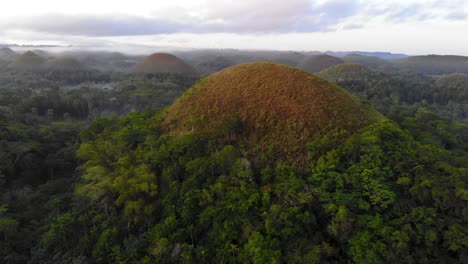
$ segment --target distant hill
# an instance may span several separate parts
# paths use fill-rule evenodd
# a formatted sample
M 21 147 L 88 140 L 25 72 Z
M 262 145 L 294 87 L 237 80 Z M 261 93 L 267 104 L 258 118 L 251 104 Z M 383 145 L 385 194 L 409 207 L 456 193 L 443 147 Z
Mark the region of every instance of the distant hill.
M 192 76 L 197 74 L 194 68 L 181 59 L 173 55 L 165 53 L 155 53 L 146 57 L 140 62 L 135 66 L 135 71 L 143 73 L 173 73 Z
M 383 72 L 392 71 L 394 67 L 392 63 L 384 59 L 382 59 L 378 57 L 372 56 L 368 56 L 356 54 L 349 54 L 351 55 L 347 55 L 342 58 L 346 63 L 352 63 L 359 64 L 371 69 L 385 71 Z
M 17 55 L 17 53 L 11 49 L 6 47 L 4 48 L 0 48 L 0 59 L 6 61 L 11 61 L 15 59 Z
M 377 57 L 383 59 L 389 60 L 400 59 L 408 57 L 408 55 L 404 54 L 396 54 L 388 52 L 376 52 L 356 51 L 343 51 L 345 52 L 337 51 L 339 52 L 332 51 L 328 51 L 324 53 L 332 56 L 341 57 L 343 57 L 352 54 L 354 54 L 366 56 L 370 56 Z
M 423 74 L 434 75 L 456 73 L 468 73 L 468 57 L 461 56 L 447 55 L 429 55 L 425 56 L 414 56 L 403 59 L 392 61 L 398 68 L 399 66 L 400 71 L 407 72 L 413 72 Z
M 203 62 L 197 65 L 196 68 L 199 72 L 205 75 L 214 73 L 234 65 L 236 64 L 236 62 L 229 58 L 224 56 L 218 56 L 216 57 L 211 59 Z
M 276 56 L 274 56 L 271 60 L 272 62 L 287 65 L 293 67 L 297 67 L 306 57 L 307 56 L 303 54 L 298 52 L 286 52 L 284 53 L 280 53 Z
M 320 72 L 322 70 L 330 67 L 336 65 L 344 63 L 342 59 L 328 55 L 322 54 L 324 55 L 317 55 L 306 58 L 299 66 L 299 68 L 312 73 L 316 72 Z
M 14 67 L 20 69 L 30 69 L 28 70 L 34 69 L 38 69 L 45 65 L 44 64 L 46 60 L 38 55 L 31 51 L 28 51 L 22 54 L 23 55 L 18 56 L 14 64 Z
M 38 49 L 34 49 L 36 50 L 31 51 L 43 58 L 48 58 L 50 56 L 48 52 Z
M 266 62 L 260 62 L 237 65 L 212 75 L 201 81 L 189 90 L 169 108 L 164 123 L 166 128 L 175 134 L 193 133 L 203 137 L 212 138 L 226 137 L 226 131 L 246 145 L 252 153 L 260 153 L 272 151 L 281 159 L 302 163 L 308 159 L 304 145 L 315 136 L 332 133 L 340 129 L 344 129 L 352 133 L 365 126 L 380 119 L 381 115 L 376 111 L 360 103 L 359 99 L 342 89 L 316 76 L 295 68 Z
M 358 64 L 341 64 L 326 69 L 320 72 L 318 75 L 330 81 L 343 87 L 354 94 L 355 94 L 367 99 L 371 99 L 375 97 L 386 97 L 393 93 L 398 94 L 401 92 L 401 83 L 390 76 L 383 73 L 370 70 L 362 65 Z
M 67 57 L 61 57 L 50 60 L 46 63 L 46 67 L 48 70 L 59 71 L 71 72 L 74 71 L 82 71 L 86 69 L 86 68 L 82 63 L 77 60 L 73 58 Z

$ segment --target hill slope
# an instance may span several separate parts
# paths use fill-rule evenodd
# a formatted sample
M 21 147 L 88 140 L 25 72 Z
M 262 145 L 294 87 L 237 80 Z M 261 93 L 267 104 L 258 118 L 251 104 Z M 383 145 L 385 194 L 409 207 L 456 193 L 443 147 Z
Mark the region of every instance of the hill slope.
M 196 71 L 189 65 L 181 59 L 173 55 L 165 53 L 155 53 L 145 58 L 135 66 L 135 71 L 145 73 L 173 73 L 185 75 L 196 75 Z
M 55 71 L 81 71 L 86 69 L 86 67 L 80 62 L 73 58 L 67 57 L 61 57 L 63 58 L 58 58 L 48 61 L 46 64 L 47 69 Z
M 332 66 L 340 64 L 345 62 L 341 59 L 328 55 L 323 54 L 325 55 L 318 55 L 307 58 L 300 64 L 300 68 L 305 70 L 306 71 L 315 73 Z
M 355 54 L 351 54 L 341 58 L 347 63 L 354 63 L 362 65 L 371 69 L 386 71 L 389 71 L 394 67 L 391 62 L 388 61 L 377 57 L 371 56 L 367 56 Z
M 441 102 L 445 102 L 452 101 L 459 102 L 465 105 L 468 105 L 468 74 L 454 73 L 455 74 L 444 75 L 437 78 L 435 82 L 435 88 L 434 92 L 435 100 Z
M 26 69 L 35 69 L 39 68 L 44 65 L 45 59 L 43 59 L 43 58 L 31 51 L 27 51 L 27 52 L 19 56 L 16 60 L 14 64 L 15 68 Z
M 218 57 L 211 58 L 198 64 L 196 68 L 201 73 L 206 75 L 214 73 L 234 65 L 236 64 L 236 62 L 227 57 L 223 56 L 216 56 Z
M 16 52 L 9 48 L 0 48 L 0 59 L 5 60 L 9 60 L 7 61 L 14 60 L 17 55 Z
M 460 56 L 452 56 L 430 55 L 425 56 L 414 56 L 394 61 L 395 65 L 399 67 L 403 71 L 407 71 L 419 73 L 424 74 L 439 74 L 462 73 L 468 73 L 468 57 Z
M 242 131 L 234 131 L 235 137 L 247 145 L 255 152 L 265 152 L 272 149 L 275 153 L 275 157 L 302 162 L 306 159 L 305 144 L 311 140 L 314 136 L 330 134 L 342 129 L 353 132 L 380 119 L 380 114 L 361 103 L 358 99 L 342 89 L 316 76 L 301 70 L 271 63 L 259 62 L 238 65 L 212 75 L 203 80 L 193 87 L 173 105 L 169 108 L 164 122 L 167 129 L 175 134 L 195 133 L 210 138 L 218 138 L 226 135 L 226 124 L 233 121 L 237 118 Z

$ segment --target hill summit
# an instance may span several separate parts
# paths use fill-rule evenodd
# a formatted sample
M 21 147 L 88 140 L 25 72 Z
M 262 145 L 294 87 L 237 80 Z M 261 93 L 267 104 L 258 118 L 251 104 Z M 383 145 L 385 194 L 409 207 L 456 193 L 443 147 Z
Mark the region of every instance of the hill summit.
M 328 55 L 324 54 L 320 55 L 317 55 L 309 57 L 304 60 L 299 67 L 304 70 L 310 72 L 314 73 L 319 72 L 324 69 L 328 68 L 332 66 L 344 63 L 342 59 Z
M 17 66 L 16 67 L 24 69 L 34 69 L 38 68 L 42 66 L 46 60 L 35 53 L 31 51 L 28 51 L 17 57 L 15 64 Z
M 236 65 L 214 74 L 202 80 L 188 91 L 168 109 L 163 124 L 172 134 L 182 134 L 193 133 L 209 139 L 217 139 L 236 140 L 252 153 L 271 153 L 276 158 L 304 164 L 308 158 L 305 145 L 319 135 L 329 135 L 343 129 L 351 133 L 381 119 L 381 115 L 369 106 L 339 87 L 332 84 L 325 80 L 301 70 L 283 65 L 263 62 Z
M 8 60 L 12 60 L 17 56 L 16 52 L 9 48 L 5 47 L 4 48 L 0 48 L 0 59 Z
M 80 71 L 85 70 L 85 66 L 80 62 L 73 58 L 69 57 L 59 57 L 61 58 L 56 58 L 51 60 L 47 62 L 47 68 L 51 70 L 58 71 L 71 71 L 69 72 L 76 71 Z
M 136 72 L 149 73 L 172 73 L 186 75 L 196 75 L 196 71 L 191 66 L 181 59 L 173 55 L 166 53 L 155 53 L 149 56 L 148 56 L 136 65 L 135 70 Z

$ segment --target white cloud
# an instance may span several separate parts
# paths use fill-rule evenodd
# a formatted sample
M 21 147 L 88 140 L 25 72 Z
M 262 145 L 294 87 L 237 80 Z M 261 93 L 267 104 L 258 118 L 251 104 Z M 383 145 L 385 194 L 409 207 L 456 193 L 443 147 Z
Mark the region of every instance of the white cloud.
M 350 0 L 298 0 L 278 1 L 256 0 L 175 0 L 167 1 L 145 0 L 115 0 L 111 1 L 95 0 L 66 1 L 50 0 L 17 0 L 4 2 L 0 11 L 0 40 L 13 42 L 48 43 L 54 42 L 72 44 L 81 43 L 116 43 L 165 44 L 175 46 L 250 48 L 291 49 L 351 49 L 392 50 L 402 52 L 421 53 L 428 50 L 439 51 L 445 53 L 455 52 L 468 54 L 468 42 L 465 37 L 468 26 L 468 0 L 439 1 L 433 0 L 388 0 L 384 1 Z

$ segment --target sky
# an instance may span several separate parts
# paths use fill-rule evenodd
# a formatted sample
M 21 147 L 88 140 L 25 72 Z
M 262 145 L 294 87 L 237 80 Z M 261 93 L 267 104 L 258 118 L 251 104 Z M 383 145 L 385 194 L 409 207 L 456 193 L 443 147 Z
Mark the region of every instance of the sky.
M 447 54 L 468 55 L 468 0 L 328 0 L 111 0 L 14 0 L 1 3 L 0 16 L 0 43 L 9 43 L 43 45 L 69 45 L 85 47 L 103 47 L 107 48 L 132 47 L 212 48 L 222 48 L 315 51 L 384 51 L 414 55 L 421 54 Z

